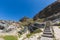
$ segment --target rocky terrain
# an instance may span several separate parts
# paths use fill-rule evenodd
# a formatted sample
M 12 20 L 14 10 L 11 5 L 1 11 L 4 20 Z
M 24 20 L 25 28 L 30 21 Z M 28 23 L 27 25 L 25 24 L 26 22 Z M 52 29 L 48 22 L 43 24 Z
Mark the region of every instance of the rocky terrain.
M 21 19 L 17 22 L 8 20 L 0 20 L 0 40 L 60 40 L 60 36 L 59 38 L 60 35 L 60 2 L 57 2 L 57 1 L 53 3 L 45 8 L 37 14 L 32 18 L 30 18 L 26 17 L 26 16 Z M 59 15 L 57 15 L 58 13 Z

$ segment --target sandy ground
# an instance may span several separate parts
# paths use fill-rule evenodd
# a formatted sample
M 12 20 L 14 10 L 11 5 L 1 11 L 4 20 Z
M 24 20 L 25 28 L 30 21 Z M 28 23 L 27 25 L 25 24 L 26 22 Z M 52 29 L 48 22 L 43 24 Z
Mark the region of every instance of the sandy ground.
M 53 38 L 42 37 L 40 40 L 53 40 Z
M 24 34 L 20 37 L 22 38 L 18 38 L 18 40 L 23 40 L 21 39 L 28 40 L 37 40 L 39 36 L 40 37 L 42 37 L 40 36 L 44 33 L 40 32 L 42 33 L 37 33 L 33 35 L 29 38 L 26 38 L 26 34 L 28 34 L 28 32 Z M 43 32 L 43 29 L 42 30 Z M 39 38 L 39 39 L 40 39 L 40 38 Z
M 5 40 L 2 38 L 0 38 L 0 40 Z
M 41 38 L 38 39 L 38 37 L 41 37 L 42 33 L 43 32 L 39 33 L 38 33 L 34 35 L 29 38 L 24 39 L 26 40 L 39 40 Z
M 58 40 L 60 40 L 60 28 L 57 26 L 53 26 L 55 38 Z
M 33 35 L 29 38 L 26 38 L 26 35 L 27 34 L 22 35 L 22 37 L 20 38 L 18 39 L 21 40 L 24 38 L 25 38 L 24 40 L 37 40 L 38 37 L 41 36 L 42 33 L 38 33 Z

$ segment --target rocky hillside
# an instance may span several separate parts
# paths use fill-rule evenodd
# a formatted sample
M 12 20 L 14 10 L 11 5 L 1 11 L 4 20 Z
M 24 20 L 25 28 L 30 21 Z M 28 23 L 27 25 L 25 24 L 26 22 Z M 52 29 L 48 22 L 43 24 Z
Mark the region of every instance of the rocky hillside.
M 45 18 L 57 13 L 60 11 L 60 2 L 55 2 L 45 8 L 33 17 L 34 20 L 37 20 L 38 18 L 42 19 L 40 18 Z

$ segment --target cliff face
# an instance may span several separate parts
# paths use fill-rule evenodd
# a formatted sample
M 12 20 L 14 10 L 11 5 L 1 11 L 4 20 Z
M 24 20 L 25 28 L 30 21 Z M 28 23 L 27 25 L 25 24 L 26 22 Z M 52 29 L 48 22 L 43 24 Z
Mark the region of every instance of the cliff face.
M 48 6 L 37 14 L 32 18 L 35 20 L 37 20 L 38 18 L 42 19 L 40 18 L 45 18 L 57 13 L 60 12 L 60 2 L 56 2 L 58 1 L 55 2 Z

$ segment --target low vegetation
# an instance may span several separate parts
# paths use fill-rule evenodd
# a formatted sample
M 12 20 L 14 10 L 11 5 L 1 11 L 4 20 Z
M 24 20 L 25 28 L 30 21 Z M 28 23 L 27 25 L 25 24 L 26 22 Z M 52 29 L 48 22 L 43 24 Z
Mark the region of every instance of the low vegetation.
M 21 36 L 22 35 L 18 33 L 18 37 L 20 38 Z
M 60 27 L 59 26 L 59 28 L 60 28 Z
M 35 30 L 35 31 L 31 33 L 26 35 L 27 37 L 28 38 L 34 34 L 42 32 L 40 29 L 39 29 Z
M 43 19 L 38 19 L 34 21 L 38 22 L 43 22 L 44 21 L 44 17 Z
M 2 37 L 6 40 L 17 40 L 19 39 L 15 36 L 12 36 L 9 35 Z

